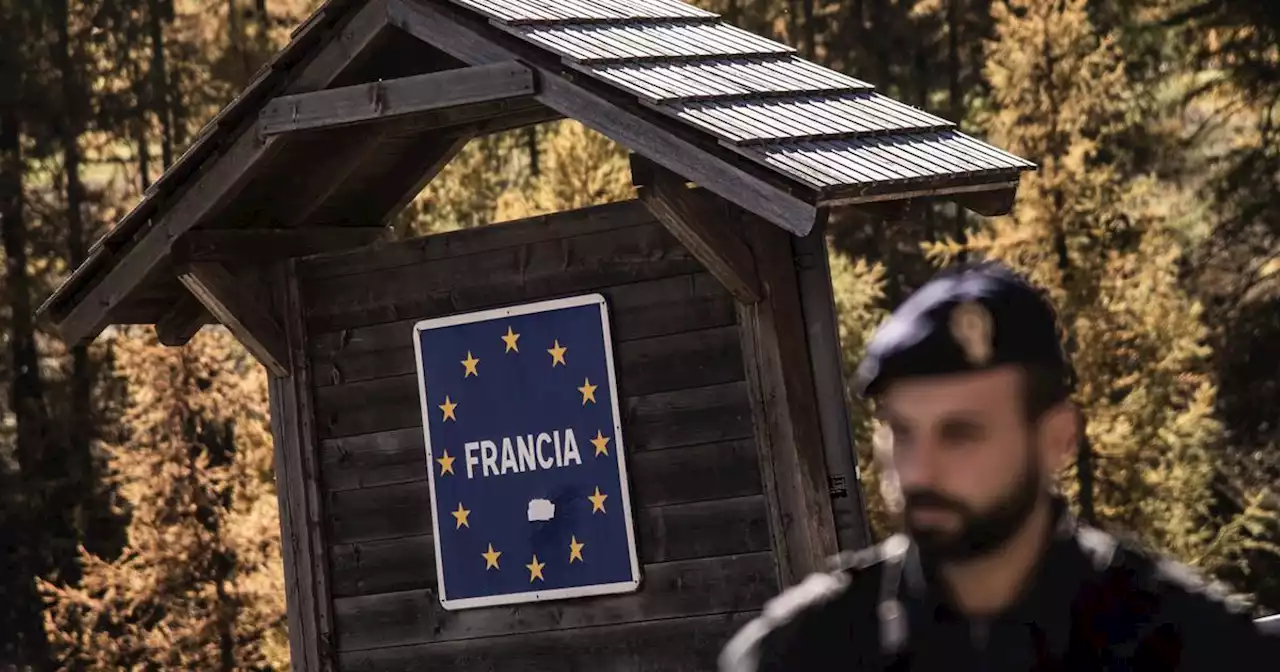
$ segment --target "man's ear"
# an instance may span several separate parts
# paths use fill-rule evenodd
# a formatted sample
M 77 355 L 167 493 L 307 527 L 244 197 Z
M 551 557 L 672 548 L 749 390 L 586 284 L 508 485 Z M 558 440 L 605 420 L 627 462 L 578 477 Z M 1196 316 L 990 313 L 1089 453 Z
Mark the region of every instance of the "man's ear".
M 902 508 L 902 499 L 893 458 L 893 434 L 888 424 L 876 417 L 872 422 L 872 462 L 870 466 L 878 476 L 880 495 L 890 513 L 899 513 Z
M 1040 448 L 1044 453 L 1043 457 L 1051 471 L 1057 473 L 1074 461 L 1078 448 L 1081 420 L 1078 408 L 1068 400 L 1055 405 L 1045 413 L 1040 422 Z

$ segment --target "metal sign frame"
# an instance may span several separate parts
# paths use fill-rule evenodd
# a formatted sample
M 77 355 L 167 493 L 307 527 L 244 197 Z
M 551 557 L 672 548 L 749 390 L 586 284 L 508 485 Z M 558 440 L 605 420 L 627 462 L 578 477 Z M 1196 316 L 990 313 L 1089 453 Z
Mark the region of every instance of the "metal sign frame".
M 421 320 L 413 326 L 413 339 L 432 513 L 433 542 L 436 557 L 437 591 L 443 609 L 452 610 L 633 592 L 639 588 L 641 578 L 626 464 L 608 309 L 605 297 L 598 293 L 540 301 L 508 307 L 471 312 Z M 617 463 L 623 512 L 626 529 L 631 576 L 628 581 L 457 599 L 448 599 L 444 577 L 439 510 L 436 498 L 436 475 L 432 466 L 434 458 L 430 429 L 426 374 L 423 364 L 421 332 L 428 330 L 597 304 L 599 309 L 610 396 L 615 458 Z

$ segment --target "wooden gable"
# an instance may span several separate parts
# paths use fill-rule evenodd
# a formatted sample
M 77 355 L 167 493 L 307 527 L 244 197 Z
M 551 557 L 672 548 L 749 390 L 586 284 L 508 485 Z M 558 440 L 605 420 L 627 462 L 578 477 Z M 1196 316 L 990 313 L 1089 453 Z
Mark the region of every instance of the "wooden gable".
M 129 214 L 91 249 L 89 259 L 43 305 L 69 341 L 89 340 L 110 322 L 163 324 L 165 341 L 177 344 L 210 317 L 176 279 L 170 249 L 188 230 L 257 228 L 274 231 L 336 224 L 364 229 L 365 242 L 376 240 L 385 224 L 471 137 L 566 116 L 576 118 L 666 169 L 800 236 L 808 232 L 824 207 L 929 196 L 949 196 L 986 215 L 1007 211 L 1020 173 L 1033 165 L 956 130 L 954 124 L 878 94 L 869 84 L 798 58 L 790 47 L 729 26 L 713 14 L 674 0 L 619 0 L 549 4 L 520 0 L 328 0 L 238 98 L 211 121 L 196 141 Z M 310 245 L 343 247 L 352 240 L 315 231 Z M 488 67 L 451 73 L 463 65 Z

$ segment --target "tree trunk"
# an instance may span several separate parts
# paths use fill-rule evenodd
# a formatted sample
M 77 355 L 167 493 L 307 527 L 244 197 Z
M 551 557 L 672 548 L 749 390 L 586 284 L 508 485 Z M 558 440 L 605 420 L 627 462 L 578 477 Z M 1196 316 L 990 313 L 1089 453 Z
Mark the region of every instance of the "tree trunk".
M 531 177 L 537 177 L 540 173 L 540 149 L 538 143 L 538 139 L 537 126 L 531 125 L 525 128 L 525 140 L 529 154 L 529 168 Z
M 138 163 L 140 178 L 140 187 L 143 192 L 150 188 L 151 184 L 150 169 L 150 151 L 148 145 L 148 139 L 146 130 L 145 115 L 145 111 L 139 110 L 142 116 L 137 125 L 137 136 L 136 140 L 138 156 Z
M 804 46 L 801 42 L 800 13 L 798 7 L 798 0 L 787 0 L 786 7 L 787 21 L 786 21 L 788 37 L 792 47 L 797 49 L 802 55 L 806 53 Z
M 1096 517 L 1094 499 L 1094 487 L 1092 446 L 1087 434 L 1087 419 L 1082 410 L 1078 417 L 1079 435 L 1076 460 L 1078 488 L 1078 499 L 1080 506 L 1080 519 L 1087 524 L 1096 525 Z M 1072 292 L 1074 280 L 1065 232 L 1059 227 L 1055 232 L 1055 247 L 1058 269 L 1062 276 L 1063 287 L 1068 293 Z M 1073 360 L 1078 349 L 1074 326 L 1069 321 L 1069 316 L 1065 325 L 1067 334 L 1066 353 L 1069 359 Z M 1063 204 L 1057 203 L 1060 212 Z M 1060 191 L 1056 198 L 1061 198 Z
M 173 117 L 168 78 L 163 29 L 163 23 L 167 16 L 165 0 L 149 0 L 149 24 L 152 47 L 151 76 L 151 105 L 160 121 L 162 131 L 161 146 L 163 166 L 166 170 L 173 162 Z
M 44 493 L 39 479 L 40 465 L 51 426 L 46 408 L 33 322 L 27 256 L 27 235 L 22 193 L 24 166 L 21 149 L 20 118 L 16 100 L 0 101 L 0 230 L 5 252 L 5 279 L 11 315 L 9 340 L 12 378 L 9 402 L 16 421 L 16 456 L 18 464 L 19 505 L 7 513 L 16 518 L 13 551 L 5 550 L 18 576 L 7 577 L 13 594 L 6 595 L 13 631 L 4 634 L 17 642 L 14 654 L 18 668 L 46 669 L 50 667 L 48 644 L 43 630 L 41 605 L 33 582 L 47 570 L 46 543 L 36 522 L 44 519 Z M 0 85 L 21 86 L 21 70 L 3 72 L 20 65 L 15 60 L 0 63 Z
M 58 42 L 55 56 L 60 73 L 62 96 L 62 117 L 58 124 L 64 155 L 66 186 L 68 237 L 68 254 L 71 268 L 76 268 L 87 258 L 83 214 L 84 191 L 81 179 L 81 154 L 79 144 L 83 128 L 83 107 L 80 103 L 80 90 L 71 54 L 70 20 L 67 0 L 51 0 L 58 26 Z M 84 499 L 93 489 L 92 459 L 90 449 L 93 427 L 91 404 L 92 381 L 86 345 L 77 345 L 72 348 L 73 361 L 70 398 L 69 453 L 59 460 L 58 469 L 65 484 L 63 489 L 65 510 L 60 512 L 70 524 L 72 537 L 83 543 L 86 527 Z M 69 549 L 71 562 L 59 562 L 61 577 L 69 583 L 77 582 L 78 564 L 74 546 Z
M 873 59 L 875 63 L 877 81 L 873 83 L 881 92 L 891 96 L 892 84 L 891 54 L 890 49 L 893 29 L 890 17 L 890 5 L 888 0 L 873 0 L 869 34 L 874 45 Z
M 816 28 L 814 16 L 814 0 L 803 0 L 802 6 L 803 10 L 803 23 L 805 54 L 808 59 L 813 61 L 817 61 L 816 38 Z
M 947 30 L 949 112 L 950 120 L 960 126 L 963 120 L 964 114 L 964 94 L 961 81 L 960 40 L 962 28 L 961 17 L 963 9 L 960 5 L 961 0 L 947 0 L 946 14 Z M 967 241 L 965 209 L 956 203 L 952 235 L 962 247 Z M 957 261 L 964 262 L 967 255 L 962 251 Z
M 234 623 L 237 616 L 234 600 L 227 592 L 226 587 L 233 563 L 220 551 L 216 563 L 215 593 L 217 601 L 216 622 L 216 629 L 218 633 L 219 665 L 220 672 L 235 672 L 236 668 Z

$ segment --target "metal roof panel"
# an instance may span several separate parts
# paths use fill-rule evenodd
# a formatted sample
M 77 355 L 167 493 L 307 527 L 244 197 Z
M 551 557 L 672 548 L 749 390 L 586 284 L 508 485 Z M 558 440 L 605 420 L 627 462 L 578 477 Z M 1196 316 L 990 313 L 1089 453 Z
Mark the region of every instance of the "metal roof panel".
M 874 88 L 867 82 L 816 66 L 792 55 L 750 58 L 723 58 L 708 60 L 624 63 L 581 66 L 584 72 L 630 92 L 651 103 L 673 103 L 731 97 L 774 97 L 787 94 L 869 91 Z
M 513 25 L 535 23 L 566 23 L 666 19 L 717 20 L 718 15 L 677 0 L 453 0 L 459 5 L 471 9 L 502 23 Z
M 993 148 L 986 143 L 956 130 L 938 132 L 886 135 L 846 139 L 805 141 L 735 147 L 739 153 L 820 189 L 844 186 L 867 186 L 879 183 L 908 182 L 1033 169 L 1035 164 Z
M 563 24 L 510 26 L 505 29 L 532 43 L 579 63 L 610 61 L 632 62 L 650 60 L 794 53 L 793 48 L 726 24 L 693 23 L 668 21 L 655 23 L 593 24 Z
M 951 128 L 955 125 L 944 119 L 876 93 L 862 92 L 833 95 L 810 95 L 782 98 L 765 98 L 748 100 L 692 102 L 663 106 L 670 114 L 731 141 L 741 143 L 772 142 L 788 140 L 843 137 L 909 132 L 927 132 Z

